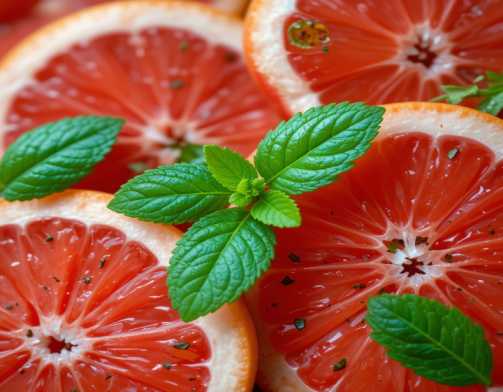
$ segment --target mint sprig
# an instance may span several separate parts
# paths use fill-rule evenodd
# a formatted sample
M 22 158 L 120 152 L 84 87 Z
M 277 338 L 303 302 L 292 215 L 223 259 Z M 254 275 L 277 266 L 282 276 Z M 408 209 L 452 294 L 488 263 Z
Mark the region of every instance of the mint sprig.
M 332 182 L 337 175 L 351 168 L 354 161 L 369 148 L 382 120 L 384 108 L 344 103 L 311 109 L 279 125 L 260 145 L 255 157 L 256 167 L 239 154 L 227 148 L 212 145 L 204 147 L 205 171 L 193 164 L 179 165 L 151 170 L 124 185 L 110 204 L 110 208 L 126 215 L 155 222 L 182 223 L 200 218 L 176 245 L 169 267 L 169 290 L 174 306 L 186 322 L 213 311 L 237 298 L 252 285 L 267 268 L 274 255 L 275 237 L 269 226 L 284 228 L 300 226 L 301 220 L 300 212 L 295 202 L 288 194 L 296 195 L 317 189 Z M 211 183 L 211 191 L 216 189 L 215 183 L 227 191 L 224 198 L 209 202 L 202 190 Z M 223 209 L 224 200 L 237 208 Z M 199 199 L 192 198 L 196 191 Z M 189 170 L 193 175 L 186 175 Z
M 446 85 L 441 86 L 441 89 L 444 94 L 433 99 L 434 102 L 443 101 L 453 104 L 457 104 L 462 103 L 465 99 L 474 98 L 479 98 L 480 101 L 477 107 L 479 110 L 497 116 L 503 109 L 503 73 L 499 73 L 488 71 L 485 75 L 481 75 L 474 80 L 474 84 L 468 86 Z
M 108 117 L 82 116 L 62 120 L 44 125 L 19 137 L 6 151 L 0 163 L 0 190 L 3 197 L 7 200 L 27 200 L 43 197 L 68 188 L 83 179 L 107 154 L 116 140 L 118 134 L 124 124 L 124 120 Z
M 461 386 L 480 384 L 491 385 L 492 357 L 491 349 L 484 336 L 483 329 L 455 308 L 449 308 L 439 302 L 415 295 L 393 295 L 385 294 L 369 299 L 367 320 L 372 328 L 371 338 L 386 348 L 389 356 L 412 370 L 419 375 L 442 384 Z

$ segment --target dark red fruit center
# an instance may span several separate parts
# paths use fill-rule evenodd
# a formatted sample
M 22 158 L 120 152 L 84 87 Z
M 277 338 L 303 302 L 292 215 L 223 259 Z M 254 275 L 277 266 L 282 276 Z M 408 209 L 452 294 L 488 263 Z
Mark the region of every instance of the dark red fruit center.
M 64 350 L 66 350 L 71 351 L 73 347 L 77 346 L 73 344 L 64 340 L 59 340 L 51 336 L 49 337 L 48 348 L 51 354 L 52 353 L 60 353 Z
M 427 68 L 431 68 L 435 61 L 438 56 L 435 52 L 431 50 L 431 40 L 418 37 L 417 42 L 413 47 L 414 49 L 414 53 L 407 56 L 408 60 L 414 63 L 418 63 L 423 65 Z

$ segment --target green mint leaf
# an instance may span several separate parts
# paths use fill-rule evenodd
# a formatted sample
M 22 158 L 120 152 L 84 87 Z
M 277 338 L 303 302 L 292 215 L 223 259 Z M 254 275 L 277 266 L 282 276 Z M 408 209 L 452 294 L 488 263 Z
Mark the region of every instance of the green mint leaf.
M 479 90 L 478 86 L 474 85 L 468 86 L 444 85 L 441 88 L 445 95 L 442 96 L 442 100 L 446 100 L 449 103 L 453 104 L 457 104 L 461 103 L 464 99 L 471 97 L 475 97 L 479 95 Z
M 191 227 L 177 244 L 170 262 L 168 284 L 173 305 L 180 313 L 183 320 L 188 322 L 214 311 L 226 303 L 233 302 L 256 281 L 259 276 L 268 268 L 274 255 L 275 237 L 271 229 L 252 218 L 249 212 L 238 207 L 215 212 L 201 219 Z
M 243 208 L 249 205 L 253 200 L 253 196 L 249 196 L 245 194 L 239 193 L 238 194 L 237 192 L 232 194 L 229 201 L 231 205 L 234 205 L 239 207 L 243 207 Z
M 390 357 L 398 361 L 419 375 L 439 383 L 455 386 L 462 386 L 476 384 L 490 385 L 491 381 L 492 357 L 491 349 L 485 338 L 482 328 L 455 308 L 449 308 L 438 302 L 414 295 L 390 295 L 386 294 L 369 299 L 367 320 L 373 330 L 371 338 L 386 348 Z
M 268 225 L 272 225 L 283 228 L 288 227 L 298 227 L 301 223 L 301 216 L 298 208 L 294 200 L 284 193 L 280 191 L 271 190 L 261 196 L 261 197 L 253 207 L 251 211 L 252 216 L 259 221 Z
M 228 203 L 231 192 L 226 189 L 215 180 L 204 164 L 186 163 L 181 163 L 168 166 L 164 166 L 148 171 L 141 175 L 134 178 L 121 187 L 109 205 L 110 209 L 128 216 L 148 221 L 170 224 L 178 224 L 193 221 L 214 211 L 224 208 Z
M 487 71 L 486 73 L 486 77 L 490 84 L 492 85 L 499 84 L 503 84 L 503 73 L 498 73 L 491 71 Z
M 215 145 L 208 145 L 204 147 L 204 153 L 206 162 L 210 171 L 217 181 L 230 190 L 235 191 L 242 179 L 247 179 L 252 180 L 258 177 L 254 166 L 239 154 L 227 148 L 220 147 Z
M 489 96 L 486 98 L 479 104 L 478 109 L 484 112 L 486 112 L 496 116 L 503 110 L 503 91 L 499 93 L 498 94 Z
M 184 163 L 204 163 L 204 153 L 202 145 L 192 144 L 189 143 L 180 148 L 180 156 L 177 162 Z
M 19 137 L 6 151 L 0 163 L 0 181 L 3 197 L 8 200 L 27 200 L 43 197 L 66 189 L 78 182 L 88 174 L 96 164 L 100 162 L 110 150 L 116 139 L 125 121 L 116 118 L 89 116 L 81 116 L 67 119 L 44 125 Z
M 380 107 L 374 107 L 359 103 L 355 104 L 344 103 L 336 105 L 329 105 L 310 109 L 304 113 L 297 114 L 289 120 L 280 124 L 277 129 L 269 133 L 259 146 L 255 158 L 256 168 L 272 189 L 282 191 L 288 194 L 299 194 L 312 191 L 333 182 L 337 175 L 348 170 L 353 166 L 353 162 L 367 151 L 376 135 L 383 117 L 384 109 Z

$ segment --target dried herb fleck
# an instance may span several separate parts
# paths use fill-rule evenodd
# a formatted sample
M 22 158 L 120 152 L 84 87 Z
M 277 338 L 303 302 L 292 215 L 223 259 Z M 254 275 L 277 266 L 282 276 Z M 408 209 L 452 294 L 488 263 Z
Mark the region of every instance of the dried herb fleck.
M 301 261 L 301 257 L 296 254 L 292 252 L 288 254 L 288 258 L 293 262 L 296 263 L 300 263 Z
M 287 276 L 289 275 L 285 276 L 281 281 L 281 285 L 282 284 L 286 286 L 293 284 L 296 281 L 290 277 L 291 276 Z
M 306 323 L 305 319 L 301 319 L 299 318 L 294 320 L 294 325 L 297 330 L 303 330 L 305 327 Z
M 186 342 L 178 342 L 174 344 L 173 347 L 180 350 L 186 350 L 190 348 L 190 344 Z
M 185 86 L 185 82 L 183 80 L 179 79 L 174 79 L 169 83 L 169 87 L 174 90 L 180 89 L 184 87 Z
M 179 48 L 181 52 L 186 52 L 189 48 L 189 42 L 185 40 L 184 40 L 180 42 Z
M 340 371 L 346 368 L 347 364 L 347 359 L 345 358 L 343 358 L 337 362 L 333 365 L 333 371 Z
M 107 255 L 103 256 L 99 261 L 99 268 L 102 269 L 103 269 L 109 256 Z
M 452 160 L 457 157 L 460 151 L 458 148 L 454 148 L 450 150 L 449 150 L 447 155 L 450 160 Z

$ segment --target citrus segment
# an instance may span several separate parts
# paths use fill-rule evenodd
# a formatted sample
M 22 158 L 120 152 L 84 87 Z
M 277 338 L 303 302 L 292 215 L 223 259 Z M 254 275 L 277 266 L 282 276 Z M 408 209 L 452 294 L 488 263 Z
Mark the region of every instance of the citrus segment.
M 105 208 L 110 196 L 87 192 L 70 192 L 36 202 L 0 204 L 0 327 L 0 391 L 99 391 L 221 391 L 226 390 L 249 391 L 254 375 L 254 343 L 250 324 L 241 304 L 234 304 L 201 321 L 189 324 L 182 322 L 171 304 L 167 294 L 165 265 L 179 235 L 176 230 L 138 222 L 117 216 Z M 227 366 L 229 370 L 226 374 L 221 373 L 220 366 Z
M 277 99 L 287 113 L 301 111 L 316 105 L 348 100 L 375 103 L 426 100 L 440 95 L 440 84 L 471 84 L 474 78 L 486 70 L 503 71 L 502 31 L 497 27 L 503 22 L 503 11 L 497 1 L 465 1 L 456 0 L 436 1 L 353 1 L 277 0 L 271 1 L 255 0 L 247 17 L 246 46 L 251 68 L 266 89 Z
M 481 391 L 486 389 L 476 386 L 462 389 L 438 385 L 415 375 L 387 357 L 384 350 L 369 338 L 370 328 L 365 322 L 366 304 L 369 298 L 383 292 L 420 294 L 456 307 L 483 326 L 494 353 L 493 386 L 503 386 L 503 301 L 501 297 L 503 274 L 501 259 L 503 248 L 503 197 L 501 177 L 503 151 L 499 140 L 503 134 L 503 122 L 472 110 L 446 105 L 422 104 L 388 105 L 381 134 L 368 153 L 358 161 L 356 167 L 339 178 L 337 182 L 320 190 L 296 197 L 304 219 L 301 229 L 277 230 L 277 253 L 271 268 L 247 297 L 255 319 L 263 349 L 259 380 L 268 391 L 281 391 L 283 385 L 297 391 L 364 391 L 371 386 L 374 392 L 461 391 Z
M 4 135 L 3 146 L 7 146 L 22 133 L 40 124 L 79 114 L 97 114 L 117 116 L 127 120 L 126 125 L 110 155 L 81 186 L 87 188 L 114 191 L 129 178 L 142 170 L 178 161 L 185 146 L 193 144 L 223 144 L 243 153 L 249 153 L 267 130 L 273 127 L 278 119 L 253 83 L 242 62 L 240 44 L 241 25 L 238 20 L 192 3 L 146 1 L 113 3 L 91 9 L 69 17 L 43 30 L 28 40 L 8 57 L 3 66 L 0 84 L 6 86 L 5 104 L 0 107 L 0 131 Z M 54 42 L 49 49 L 45 42 Z

